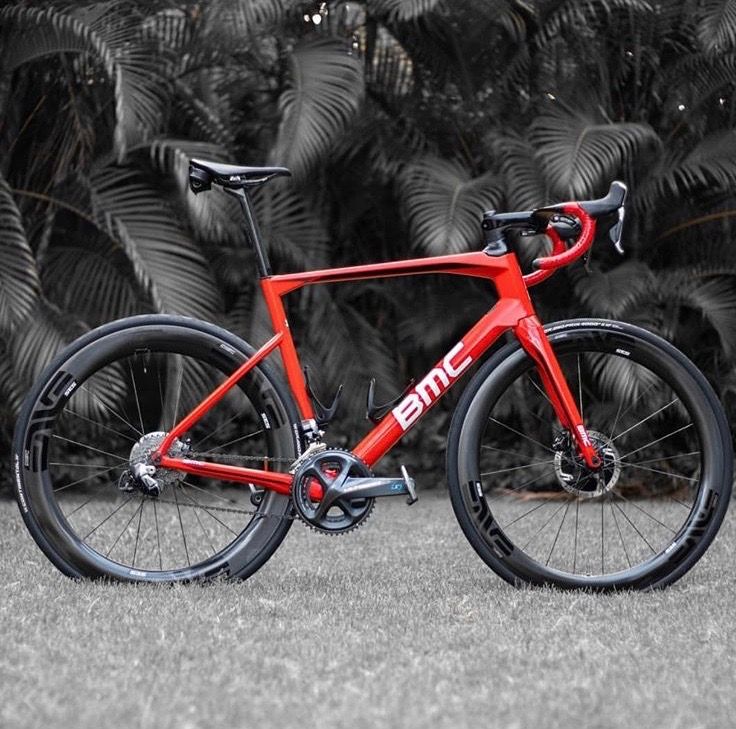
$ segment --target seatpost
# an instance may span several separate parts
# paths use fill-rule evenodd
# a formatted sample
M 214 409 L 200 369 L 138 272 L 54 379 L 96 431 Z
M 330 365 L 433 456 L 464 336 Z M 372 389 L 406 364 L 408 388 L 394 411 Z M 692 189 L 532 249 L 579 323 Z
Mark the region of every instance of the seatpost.
M 246 222 L 245 231 L 248 241 L 252 246 L 256 254 L 259 276 L 263 278 L 271 276 L 272 272 L 269 260 L 262 241 L 250 198 L 246 188 L 224 188 L 226 192 L 236 197 L 241 205 Z

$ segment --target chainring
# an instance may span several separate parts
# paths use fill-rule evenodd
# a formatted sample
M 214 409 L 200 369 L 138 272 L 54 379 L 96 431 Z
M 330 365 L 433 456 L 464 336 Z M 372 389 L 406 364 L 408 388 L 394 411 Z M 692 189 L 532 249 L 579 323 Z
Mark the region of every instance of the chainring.
M 338 449 L 330 449 L 315 454 L 302 463 L 294 475 L 292 490 L 292 497 L 295 509 L 299 517 L 308 525 L 319 532 L 334 535 L 343 534 L 361 525 L 369 516 L 375 504 L 375 498 L 338 499 L 324 514 L 320 514 L 320 499 L 314 495 L 315 486 L 320 486 L 323 493 L 337 481 L 347 478 L 362 478 L 372 476 L 372 472 L 366 464 L 352 453 Z

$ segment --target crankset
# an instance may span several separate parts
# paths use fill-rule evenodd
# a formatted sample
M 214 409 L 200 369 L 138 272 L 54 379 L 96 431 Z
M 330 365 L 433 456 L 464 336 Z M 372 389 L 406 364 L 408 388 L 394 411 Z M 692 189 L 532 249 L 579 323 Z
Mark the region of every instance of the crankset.
M 407 503 L 412 504 L 417 500 L 414 482 L 402 466 L 402 479 L 374 477 L 367 465 L 351 452 L 333 449 L 315 453 L 301 463 L 295 473 L 292 488 L 292 496 L 296 512 L 306 523 L 319 531 L 332 534 L 344 533 L 358 526 L 369 517 L 377 497 L 407 495 Z

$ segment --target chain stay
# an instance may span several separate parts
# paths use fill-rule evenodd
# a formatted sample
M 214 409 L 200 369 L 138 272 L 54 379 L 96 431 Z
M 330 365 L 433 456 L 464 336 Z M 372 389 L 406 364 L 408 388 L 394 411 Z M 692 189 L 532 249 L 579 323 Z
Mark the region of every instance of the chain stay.
M 227 462 L 258 462 L 265 465 L 272 463 L 292 464 L 296 460 L 293 458 L 281 458 L 265 456 L 257 456 L 226 454 L 219 454 L 208 452 L 206 453 L 187 453 L 187 458 L 201 460 L 205 457 L 216 458 L 220 461 Z M 179 502 L 178 507 L 198 508 L 208 511 L 219 511 L 254 516 L 260 516 L 263 518 L 274 518 L 282 520 L 294 520 L 298 518 L 296 514 L 275 515 L 262 513 L 257 509 L 236 509 L 227 507 L 195 504 L 191 504 Z M 159 503 L 175 504 L 176 502 L 158 498 Z

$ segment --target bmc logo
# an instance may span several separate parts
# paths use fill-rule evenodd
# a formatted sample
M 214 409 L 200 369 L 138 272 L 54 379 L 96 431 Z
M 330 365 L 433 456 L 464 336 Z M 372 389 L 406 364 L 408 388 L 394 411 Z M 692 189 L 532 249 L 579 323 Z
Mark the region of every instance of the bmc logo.
M 463 349 L 464 343 L 458 342 L 445 357 L 440 365 L 434 368 L 418 383 L 414 389 L 392 412 L 404 432 L 420 417 L 426 408 L 431 405 L 472 362 L 472 358 L 468 356 L 458 363 L 457 360 Z

